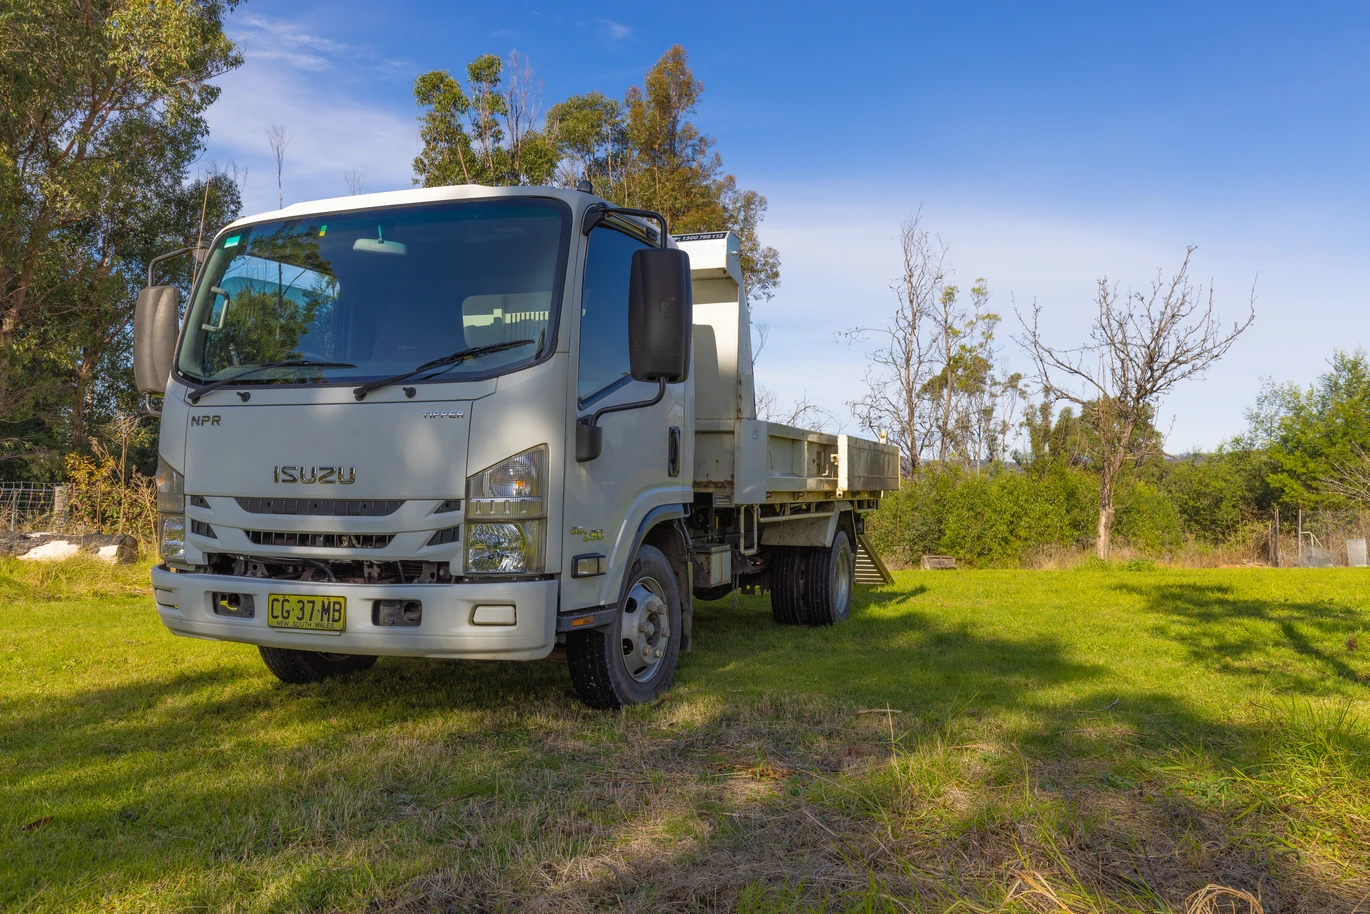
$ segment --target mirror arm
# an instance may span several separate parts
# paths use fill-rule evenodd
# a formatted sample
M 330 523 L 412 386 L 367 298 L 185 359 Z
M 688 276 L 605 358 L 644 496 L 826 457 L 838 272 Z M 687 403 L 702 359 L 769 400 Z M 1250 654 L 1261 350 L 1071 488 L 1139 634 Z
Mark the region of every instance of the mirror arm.
M 156 265 L 164 261 L 198 249 L 194 246 L 188 246 L 153 258 L 148 263 L 148 275 L 147 286 L 151 288 L 154 284 L 154 269 Z
M 154 405 L 154 396 L 150 394 L 145 394 L 143 402 L 143 416 L 154 418 L 160 418 L 162 414 L 162 409 L 158 406 Z
M 602 430 L 598 424 L 603 414 L 649 407 L 658 404 L 664 397 L 667 382 L 663 379 L 659 379 L 656 395 L 649 399 L 601 407 L 590 416 L 582 417 L 577 421 L 576 436 L 576 462 L 587 462 L 596 459 L 602 452 Z

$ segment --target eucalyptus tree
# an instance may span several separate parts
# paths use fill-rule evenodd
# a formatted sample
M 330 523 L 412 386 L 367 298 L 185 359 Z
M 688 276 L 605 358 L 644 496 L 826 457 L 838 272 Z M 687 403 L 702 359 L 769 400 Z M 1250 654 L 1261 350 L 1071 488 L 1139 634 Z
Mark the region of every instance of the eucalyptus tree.
M 620 205 L 663 212 L 675 233 L 729 229 L 738 236 L 744 284 L 749 301 L 772 298 L 780 277 L 779 253 L 759 240 L 767 208 L 766 197 L 738 186 L 737 178 L 725 170 L 714 139 L 702 133 L 689 118 L 696 113 L 704 88 L 689 67 L 685 50 L 676 44 L 647 72 L 641 86 L 630 87 L 621 102 L 596 91 L 571 97 L 548 108 L 545 117 L 540 116 L 540 88 L 526 60 L 513 53 L 507 63 L 494 55 L 483 55 L 467 65 L 465 86 L 447 71 L 430 71 L 415 80 L 415 99 L 424 111 L 420 117 L 421 151 L 414 161 L 416 183 L 426 186 L 466 183 L 497 185 L 556 183 L 569 188 L 588 180 L 597 194 Z
M 53 397 L 70 387 L 70 350 L 53 344 L 81 328 L 104 336 L 132 305 L 110 306 L 126 292 L 119 274 L 139 244 L 149 208 L 179 192 L 208 132 L 203 114 L 220 92 L 211 80 L 241 63 L 222 25 L 235 0 L 187 0 L 183 2 L 13 0 L 0 7 L 0 440 L 0 458 L 33 454 L 58 419 Z

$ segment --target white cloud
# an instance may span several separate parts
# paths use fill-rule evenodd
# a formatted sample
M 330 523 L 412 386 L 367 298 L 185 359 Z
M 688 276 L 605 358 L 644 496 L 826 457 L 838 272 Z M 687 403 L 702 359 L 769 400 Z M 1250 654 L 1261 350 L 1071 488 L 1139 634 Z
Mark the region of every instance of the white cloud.
M 404 62 L 384 59 L 368 48 L 351 46 L 310 32 L 290 23 L 257 17 L 239 21 L 245 29 L 233 37 L 244 45 L 245 65 L 220 79 L 221 96 L 208 112 L 210 128 L 208 159 L 230 161 L 249 170 L 244 196 L 244 213 L 276 209 L 275 166 L 264 134 L 268 125 L 281 124 L 291 138 L 282 174 L 286 203 L 347 193 L 344 172 L 355 171 L 371 191 L 401 189 L 412 185 L 412 160 L 417 150 L 417 124 L 413 117 L 396 112 L 408 92 L 396 92 L 394 105 L 376 97 L 375 76 L 404 69 Z M 320 81 L 318 72 L 346 70 L 348 76 Z
M 413 69 L 413 64 L 404 60 L 382 58 L 371 46 L 353 45 L 316 34 L 293 22 L 259 16 L 248 16 L 235 20 L 229 36 L 239 44 L 248 63 L 279 61 L 294 68 L 309 71 L 333 70 L 342 65 L 351 70 L 361 69 L 382 75 L 387 75 Z
M 607 19 L 601 19 L 599 22 L 602 32 L 608 36 L 612 41 L 619 41 L 628 39 L 632 37 L 634 33 L 633 29 L 626 25 Z

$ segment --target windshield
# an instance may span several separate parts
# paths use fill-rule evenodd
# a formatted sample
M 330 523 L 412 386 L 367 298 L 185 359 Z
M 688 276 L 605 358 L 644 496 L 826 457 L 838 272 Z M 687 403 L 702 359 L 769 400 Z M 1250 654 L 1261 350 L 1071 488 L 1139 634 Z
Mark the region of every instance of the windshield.
M 177 366 L 194 383 L 211 382 L 266 363 L 303 360 L 349 363 L 353 366 L 284 366 L 250 373 L 236 384 L 320 381 L 354 383 L 390 376 L 462 349 L 531 340 L 457 363 L 434 380 L 445 381 L 487 376 L 527 365 L 549 350 L 568 241 L 564 206 L 551 200 L 525 199 L 440 203 L 339 213 L 252 225 L 225 233 L 214 249 L 190 310 Z

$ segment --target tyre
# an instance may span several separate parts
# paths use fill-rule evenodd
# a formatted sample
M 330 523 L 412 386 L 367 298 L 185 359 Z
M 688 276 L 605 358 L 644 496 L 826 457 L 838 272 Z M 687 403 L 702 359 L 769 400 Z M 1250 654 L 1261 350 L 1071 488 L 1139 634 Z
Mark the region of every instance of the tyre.
M 812 626 L 833 625 L 849 618 L 854 579 L 855 561 L 851 543 L 845 531 L 837 530 L 831 547 L 806 550 L 807 573 L 804 577 L 805 592 L 804 597 L 805 623 Z
M 566 641 L 567 655 L 573 686 L 579 698 L 592 708 L 609 710 L 652 701 L 671 685 L 679 656 L 682 609 L 682 599 L 676 576 L 664 554 L 653 546 L 643 545 L 636 555 L 613 623 L 604 629 L 569 633 Z
M 808 615 L 805 605 L 806 578 L 809 570 L 806 553 L 812 550 L 800 547 L 776 547 L 771 560 L 771 604 L 773 619 L 779 625 L 796 625 L 805 623 Z
M 259 651 L 266 666 L 281 681 L 292 684 L 302 684 L 318 682 L 328 678 L 362 672 L 369 669 L 375 664 L 377 657 L 368 655 L 353 655 L 259 646 Z

